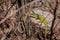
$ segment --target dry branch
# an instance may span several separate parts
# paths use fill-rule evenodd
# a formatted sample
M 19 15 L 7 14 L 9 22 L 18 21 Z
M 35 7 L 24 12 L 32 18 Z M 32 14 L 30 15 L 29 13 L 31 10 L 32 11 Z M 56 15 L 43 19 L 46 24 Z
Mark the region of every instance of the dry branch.
M 35 0 L 23 6 L 18 9 L 13 13 L 9 15 L 8 15 L 3 19 L 0 21 L 0 24 L 3 23 L 9 18 L 15 14 L 17 14 L 15 13 L 21 10 L 21 9 L 26 7 L 39 1 L 41 0 Z

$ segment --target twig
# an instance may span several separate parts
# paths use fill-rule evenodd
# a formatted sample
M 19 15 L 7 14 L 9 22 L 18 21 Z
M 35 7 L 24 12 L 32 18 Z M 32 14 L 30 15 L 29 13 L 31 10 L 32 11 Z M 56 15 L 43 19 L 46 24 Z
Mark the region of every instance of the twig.
M 53 33 L 53 29 L 56 17 L 56 13 L 58 5 L 58 0 L 56 0 L 56 5 L 53 13 L 54 15 L 53 21 L 52 22 L 51 31 L 50 40 L 52 40 Z
M 5 22 L 7 19 L 15 14 L 17 14 L 15 13 L 21 10 L 21 9 L 26 7 L 31 4 L 35 4 L 33 3 L 37 2 L 41 0 L 36 0 L 34 1 L 33 1 L 23 6 L 18 9 L 13 13 L 9 15 L 8 15 L 3 19 L 0 21 L 0 24 Z
M 5 0 L 1 2 L 0 5 L 0 7 L 3 3 L 8 2 L 8 0 Z

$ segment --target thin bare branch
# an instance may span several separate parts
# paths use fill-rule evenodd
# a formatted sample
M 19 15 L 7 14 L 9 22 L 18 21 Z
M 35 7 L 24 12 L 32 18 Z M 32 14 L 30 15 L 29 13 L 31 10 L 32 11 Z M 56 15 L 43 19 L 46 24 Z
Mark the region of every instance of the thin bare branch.
M 12 14 L 8 15 L 3 19 L 0 21 L 0 24 L 3 23 L 9 18 L 15 14 L 17 14 L 15 13 L 21 10 L 21 9 L 26 7 L 31 4 L 35 4 L 33 3 L 37 2 L 41 0 L 37 0 L 33 1 L 23 6 L 18 9 Z

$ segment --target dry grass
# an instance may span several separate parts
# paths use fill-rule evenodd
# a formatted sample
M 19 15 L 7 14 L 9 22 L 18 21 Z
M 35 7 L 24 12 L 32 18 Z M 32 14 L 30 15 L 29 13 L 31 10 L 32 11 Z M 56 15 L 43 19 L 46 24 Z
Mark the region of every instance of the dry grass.
M 50 10 L 53 10 L 51 8 L 48 7 L 46 8 L 46 4 L 44 4 L 43 2 L 41 2 L 41 0 L 34 0 L 34 1 L 32 1 L 30 0 L 31 2 L 28 3 L 27 2 L 26 0 L 22 0 L 21 2 L 22 2 L 22 6 L 20 8 L 18 7 L 19 6 L 16 0 L 16 3 L 14 3 L 14 5 L 11 3 L 11 0 L 6 0 L 6 1 L 4 1 L 3 0 L 2 1 L 0 0 L 0 4 L 1 6 L 0 6 L 0 40 L 45 40 L 45 38 L 44 35 L 46 34 L 44 33 L 45 30 L 39 27 L 36 27 L 40 25 L 35 24 L 33 22 L 31 22 L 31 20 L 29 18 L 30 13 L 32 11 L 32 9 L 37 8 L 44 11 L 46 10 L 46 11 L 50 11 L 52 13 Z M 57 34 L 59 34 L 59 33 L 57 33 L 53 35 L 54 36 L 53 40 L 56 40 L 54 39 L 56 37 Z M 47 34 L 47 37 L 46 38 L 47 40 L 49 40 L 49 37 L 51 37 L 49 36 L 50 34 Z M 43 3 L 41 7 L 39 2 Z M 54 31 L 54 33 L 59 30 L 55 29 L 56 31 Z M 7 2 L 7 1 L 9 1 Z M 24 3 L 26 3 L 24 4 Z M 7 12 L 7 11 L 9 11 Z M 50 32 L 50 30 L 49 31 Z M 25 2 L 24 2 L 25 1 Z M 45 1 L 46 2 L 46 1 Z M 39 4 L 39 5 L 38 4 Z M 48 6 L 48 5 L 47 5 Z M 12 7 L 11 7 L 12 6 Z M 44 10 L 43 9 L 44 9 Z M 58 18 L 59 19 L 59 18 Z M 59 25 L 60 25 L 60 24 Z M 57 27 L 58 28 L 58 27 Z

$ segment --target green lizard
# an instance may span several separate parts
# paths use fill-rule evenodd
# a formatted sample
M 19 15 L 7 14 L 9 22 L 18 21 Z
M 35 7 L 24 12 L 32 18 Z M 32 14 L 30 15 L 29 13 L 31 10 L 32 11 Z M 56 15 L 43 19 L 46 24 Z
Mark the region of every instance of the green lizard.
M 40 20 L 40 22 L 42 22 L 45 26 L 45 37 L 46 37 L 48 25 L 48 23 L 45 17 L 41 15 L 35 14 L 33 14 L 30 16 L 36 19 Z

